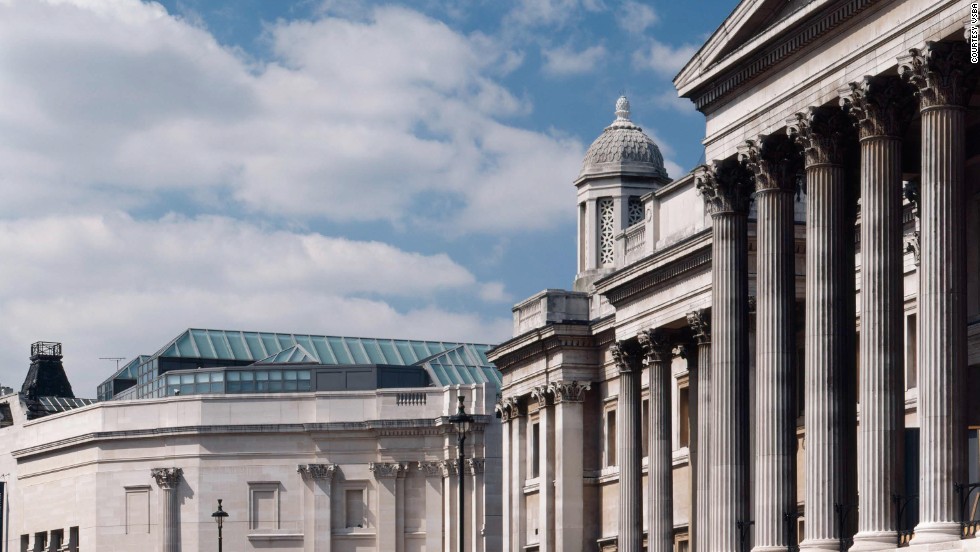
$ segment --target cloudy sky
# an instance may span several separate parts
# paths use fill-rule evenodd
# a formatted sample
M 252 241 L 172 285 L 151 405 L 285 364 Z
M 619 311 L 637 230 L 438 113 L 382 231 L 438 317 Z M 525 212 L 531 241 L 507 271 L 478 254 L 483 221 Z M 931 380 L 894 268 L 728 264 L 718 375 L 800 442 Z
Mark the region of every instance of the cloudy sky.
M 612 121 L 614 101 L 622 91 L 630 96 L 635 121 L 661 145 L 672 177 L 692 168 L 702 157 L 703 118 L 674 93 L 670 80 L 735 5 L 735 1 L 540 0 L 423 0 L 379 3 L 351 0 L 0 0 L 0 382 L 19 388 L 28 367 L 29 344 L 40 339 L 64 342 L 66 366 L 78 396 L 90 397 L 116 365 L 100 358 L 151 354 L 187 327 L 497 342 L 510 337 L 510 306 L 543 288 L 569 287 L 575 271 L 573 182 L 588 144 Z

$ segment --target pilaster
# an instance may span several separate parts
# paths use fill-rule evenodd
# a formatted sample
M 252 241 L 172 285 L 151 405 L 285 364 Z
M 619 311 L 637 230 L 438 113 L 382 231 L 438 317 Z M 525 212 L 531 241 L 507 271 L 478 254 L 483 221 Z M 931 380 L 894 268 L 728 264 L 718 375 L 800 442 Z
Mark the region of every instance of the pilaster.
M 160 524 L 162 535 L 162 552 L 178 552 L 180 548 L 177 535 L 179 523 L 179 502 L 176 490 L 182 478 L 182 468 L 152 468 L 151 475 L 162 491 L 161 519 Z
M 697 390 L 696 401 L 697 429 L 695 445 L 694 486 L 694 528 L 692 540 L 692 551 L 701 552 L 709 550 L 708 534 L 710 536 L 710 462 L 711 424 L 710 417 L 711 365 L 710 312 L 707 308 L 687 313 L 687 320 L 696 344 L 696 370 Z
M 555 514 L 555 549 L 559 552 L 577 552 L 582 549 L 585 523 L 583 465 L 584 449 L 583 434 L 584 430 L 583 405 L 585 391 L 590 389 L 589 382 L 569 381 L 571 382 L 552 382 L 549 386 L 555 402 L 555 434 L 562 436 L 555 442 L 555 502 L 557 506 Z
M 296 470 L 310 486 L 311 492 L 311 506 L 309 513 L 310 519 L 306 520 L 310 530 L 311 538 L 304 540 L 304 548 L 309 551 L 316 551 L 331 552 L 331 516 L 332 480 L 339 467 L 335 464 L 300 464 Z
M 437 551 L 442 548 L 443 540 L 443 525 L 442 482 L 443 465 L 442 461 L 421 461 L 418 467 L 425 477 L 425 549 Z
M 404 527 L 399 534 L 398 527 L 398 479 L 404 475 L 408 468 L 407 463 L 395 462 L 371 462 L 368 467 L 377 481 L 378 497 L 378 507 L 377 542 L 378 550 L 388 550 L 396 552 L 403 552 L 397 547 L 400 540 L 403 545 Z
M 536 401 L 538 408 L 540 468 L 539 473 L 539 511 L 538 515 L 539 539 L 539 552 L 553 552 L 555 548 L 555 520 L 556 514 L 555 491 L 555 412 L 552 392 L 548 385 L 541 385 L 532 389 L 530 396 L 532 401 Z

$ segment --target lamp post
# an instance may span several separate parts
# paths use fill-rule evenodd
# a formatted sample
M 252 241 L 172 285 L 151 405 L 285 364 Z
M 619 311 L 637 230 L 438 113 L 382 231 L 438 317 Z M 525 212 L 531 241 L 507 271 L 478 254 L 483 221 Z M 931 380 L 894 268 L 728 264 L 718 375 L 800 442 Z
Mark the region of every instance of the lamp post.
M 212 515 L 218 527 L 218 552 L 222 552 L 222 531 L 224 519 L 228 517 L 229 514 L 223 510 L 222 505 L 222 499 L 218 499 L 218 509 Z
M 464 445 L 467 433 L 470 431 L 474 418 L 465 412 L 463 395 L 458 395 L 459 404 L 457 413 L 449 417 L 449 422 L 454 425 L 457 433 L 458 457 L 458 478 L 459 500 L 459 531 L 458 548 L 459 552 L 465 552 L 465 541 L 464 537 L 465 519 L 464 469 L 463 465 L 464 455 Z

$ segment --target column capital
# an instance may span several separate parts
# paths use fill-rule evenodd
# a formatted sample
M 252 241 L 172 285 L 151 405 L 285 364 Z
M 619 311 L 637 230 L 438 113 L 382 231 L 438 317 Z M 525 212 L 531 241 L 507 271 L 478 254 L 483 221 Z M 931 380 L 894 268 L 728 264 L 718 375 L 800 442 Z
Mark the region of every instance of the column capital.
M 166 490 L 174 489 L 179 483 L 182 476 L 182 468 L 151 468 L 151 475 L 155 480 L 159 487 Z
M 467 475 L 473 475 L 480 474 L 484 473 L 485 469 L 485 458 L 466 458 L 464 469 Z
M 773 191 L 794 192 L 798 190 L 803 168 L 801 147 L 796 144 L 786 135 L 778 134 L 776 135 L 760 135 L 756 140 L 748 140 L 738 147 L 738 158 L 745 168 L 754 176 L 755 188 L 757 192 Z
M 918 89 L 920 96 L 920 109 L 924 110 L 934 107 L 946 106 L 965 107 L 977 83 L 978 72 L 975 65 L 969 62 L 970 53 L 967 44 L 961 41 L 939 42 L 928 41 L 924 48 L 913 48 L 905 55 L 898 58 L 898 74 Z
M 672 336 L 666 331 L 662 329 L 647 329 L 638 333 L 637 337 L 643 351 L 645 364 L 649 365 L 656 363 L 667 363 L 671 362 L 673 355 L 673 349 Z
M 297 471 L 304 479 L 319 481 L 332 481 L 334 475 L 338 468 L 336 464 L 321 464 L 303 464 L 298 466 Z
M 822 106 L 820 107 L 810 107 L 803 111 L 797 113 L 786 122 L 788 136 L 798 143 L 803 148 L 806 166 L 825 164 L 843 165 L 846 149 L 850 145 L 847 139 L 853 132 L 853 127 L 843 110 L 838 107 Z
M 538 408 L 541 409 L 553 404 L 553 396 L 550 400 L 551 390 L 548 384 L 531 387 L 530 399 L 537 401 Z
M 749 209 L 752 178 L 749 172 L 735 159 L 728 159 L 720 161 L 714 161 L 709 165 L 702 165 L 695 169 L 695 182 L 698 193 L 702 196 L 709 212 L 713 216 L 723 214 L 747 214 Z
M 692 331 L 693 336 L 696 342 L 700 345 L 710 344 L 710 309 L 703 308 L 698 310 L 687 313 L 687 321 Z
M 441 477 L 443 468 L 442 465 L 444 461 L 420 461 L 418 467 L 419 471 L 423 472 L 426 477 Z
M 916 102 L 916 89 L 909 83 L 896 76 L 877 75 L 879 76 L 865 76 L 862 80 L 850 83 L 839 91 L 840 104 L 856 124 L 861 139 L 880 137 L 902 138 L 915 114 Z
M 635 347 L 630 346 L 626 340 L 621 340 L 616 342 L 609 348 L 615 363 L 621 373 L 632 372 L 638 368 L 638 364 L 639 356 L 635 350 Z
M 447 478 L 458 474 L 458 467 L 457 460 L 444 460 L 440 462 L 441 474 L 443 478 Z
M 566 381 L 554 382 L 549 383 L 549 390 L 553 395 L 556 403 L 572 402 L 579 403 L 584 401 L 584 392 L 590 389 L 590 382 Z
M 399 462 L 388 463 L 382 462 L 371 462 L 369 465 L 369 469 L 374 475 L 376 479 L 397 477 L 402 473 L 408 470 L 408 464 Z
M 497 402 L 495 406 L 495 410 L 499 415 L 502 422 L 506 422 L 512 419 L 526 415 L 526 405 L 524 399 L 521 397 L 510 396 L 512 397 L 501 397 Z

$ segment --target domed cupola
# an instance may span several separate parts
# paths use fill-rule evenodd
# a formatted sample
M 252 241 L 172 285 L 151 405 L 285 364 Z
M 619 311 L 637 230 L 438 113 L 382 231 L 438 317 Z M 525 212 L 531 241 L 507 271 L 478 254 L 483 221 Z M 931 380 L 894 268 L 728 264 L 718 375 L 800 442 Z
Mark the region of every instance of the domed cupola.
M 579 178 L 612 173 L 626 173 L 649 176 L 661 179 L 665 182 L 669 181 L 660 149 L 652 139 L 630 120 L 630 105 L 627 97 L 621 96 L 616 103 L 616 119 L 592 144 L 586 153 Z
M 579 212 L 578 222 L 578 269 L 574 287 L 575 291 L 590 291 L 595 280 L 621 267 L 623 259 L 616 255 L 616 241 L 623 231 L 644 221 L 649 216 L 642 198 L 670 182 L 660 150 L 654 141 L 630 120 L 630 103 L 624 95 L 616 103 L 616 118 L 590 146 L 584 158 L 582 169 L 574 184 L 577 188 Z

